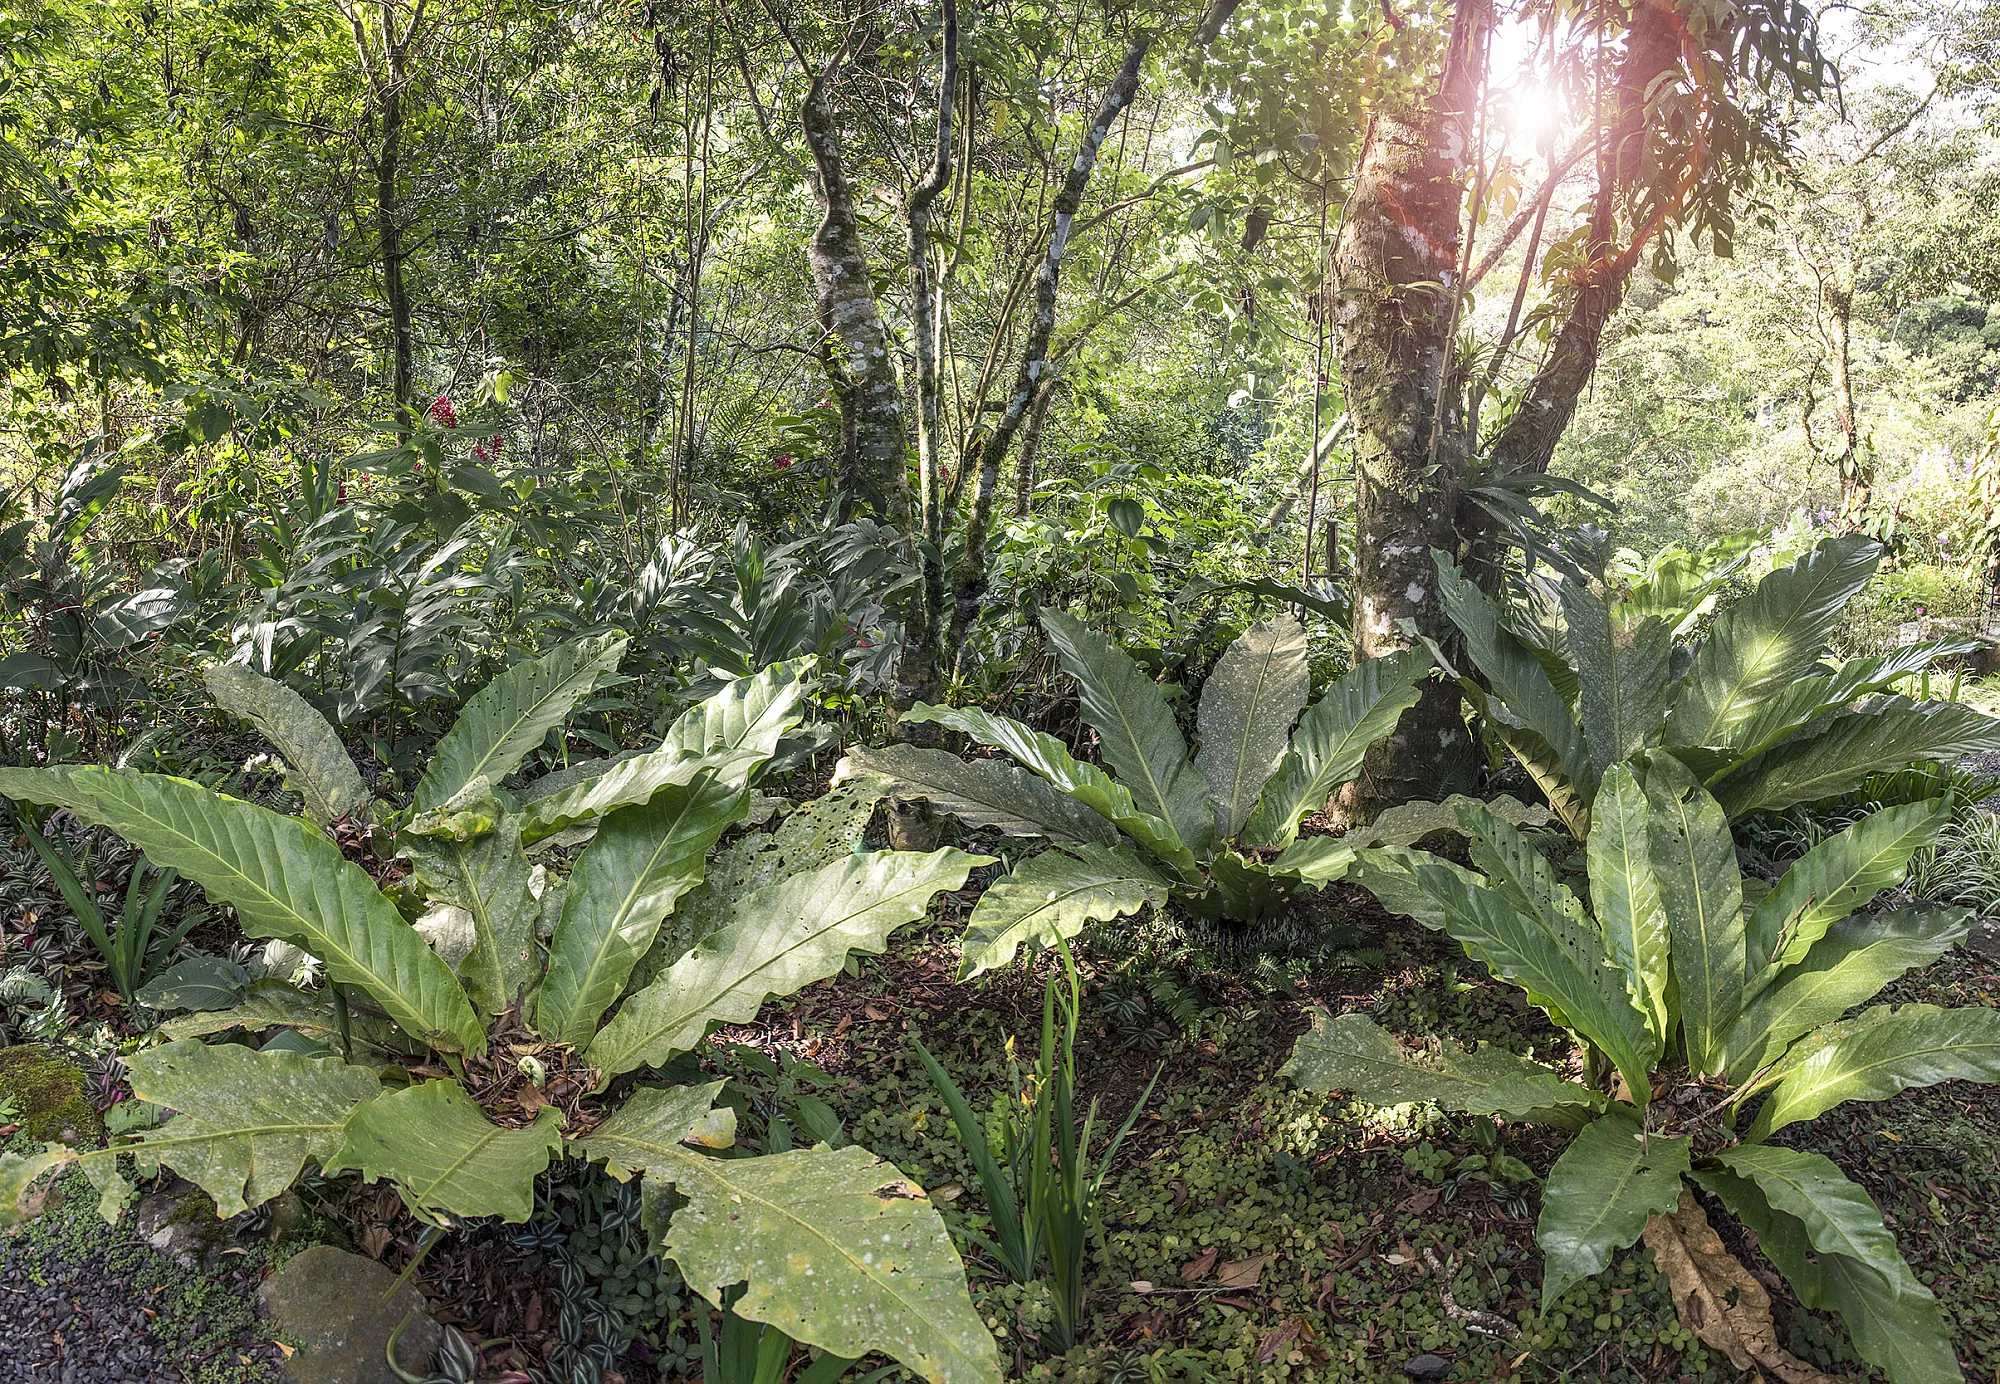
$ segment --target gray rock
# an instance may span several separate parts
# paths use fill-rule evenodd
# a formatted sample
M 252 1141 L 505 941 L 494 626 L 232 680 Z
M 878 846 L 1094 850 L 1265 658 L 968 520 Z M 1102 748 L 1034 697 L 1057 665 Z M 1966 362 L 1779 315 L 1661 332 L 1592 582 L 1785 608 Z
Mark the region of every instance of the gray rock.
M 2000 918 L 1987 917 L 1976 922 L 1964 944 L 1973 954 L 1988 962 L 2000 963 Z
M 1406 1375 L 1414 1379 L 1443 1379 L 1448 1373 L 1451 1367 L 1451 1362 L 1436 1354 L 1426 1353 L 1418 1356 L 1407 1362 L 1403 1368 Z
M 424 1376 L 442 1339 L 442 1330 L 424 1310 L 424 1298 L 408 1283 L 390 1301 L 383 1301 L 396 1276 L 374 1260 L 320 1244 L 295 1255 L 263 1283 L 258 1294 L 259 1308 L 276 1333 L 299 1348 L 285 1363 L 286 1376 L 295 1384 L 400 1384 L 385 1355 L 388 1339 L 408 1312 L 412 1317 L 397 1342 L 397 1360 L 405 1370 Z

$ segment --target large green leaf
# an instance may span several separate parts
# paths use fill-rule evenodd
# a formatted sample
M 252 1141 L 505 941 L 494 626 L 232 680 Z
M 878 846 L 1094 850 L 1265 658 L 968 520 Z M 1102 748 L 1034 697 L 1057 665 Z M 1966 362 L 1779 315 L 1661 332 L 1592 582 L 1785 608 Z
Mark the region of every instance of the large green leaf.
M 1899 805 L 1875 812 L 1815 846 L 1796 862 L 1753 910 L 1746 929 L 1750 972 L 1747 994 L 1753 997 L 1784 968 L 1802 961 L 1834 922 L 1865 906 L 1881 892 L 1902 881 L 1911 855 L 1933 842 L 1952 813 L 1949 800 Z
M 1872 1200 L 1828 1159 L 1819 1154 L 1771 1145 L 1747 1144 L 1720 1151 L 1713 1157 L 1726 1168 L 1756 1183 L 1772 1207 L 1800 1221 L 1813 1248 L 1820 1253 L 1845 1255 L 1877 1271 L 1906 1291 L 1922 1291 Z
M 1721 808 L 1673 756 L 1657 752 L 1648 758 L 1645 789 L 1650 809 L 1649 847 L 1667 917 L 1674 976 L 1679 994 L 1683 1035 L 1690 1067 L 1701 1075 L 1721 1070 L 1722 1033 L 1735 1018 L 1743 1001 L 1748 969 L 1741 879 L 1733 840 Z
M 1690 1145 L 1687 1139 L 1646 1133 L 1634 1111 L 1621 1104 L 1585 1128 L 1556 1161 L 1545 1183 L 1537 1236 L 1545 1261 L 1541 1308 L 1547 1313 L 1567 1288 L 1607 1267 L 1613 1252 L 1638 1240 L 1651 1214 L 1673 1212 L 1679 1201 L 1682 1179 L 1690 1168 Z
M 1419 878 L 1419 869 L 1441 869 L 1455 876 L 1462 891 L 1484 889 L 1484 880 L 1456 864 L 1428 853 L 1404 847 L 1381 847 L 1354 851 L 1346 874 L 1350 881 L 1368 890 L 1386 910 L 1411 918 L 1434 930 L 1445 929 L 1451 908 L 1432 893 Z
M 1418 685 L 1433 665 L 1428 651 L 1416 648 L 1361 662 L 1343 676 L 1304 714 L 1275 775 L 1270 778 L 1252 813 L 1244 833 L 1246 844 L 1279 850 L 1295 841 L 1300 820 L 1321 809 L 1332 792 L 1358 775 L 1368 746 L 1391 732 L 1420 695 Z
M 1313 1011 L 1311 1029 L 1299 1038 L 1292 1057 L 1281 1072 L 1311 1092 L 1344 1091 L 1375 1106 L 1428 1101 L 1457 1112 L 1580 1124 L 1592 1108 L 1602 1106 L 1602 1097 L 1540 1064 L 1491 1045 L 1465 1051 L 1444 1040 L 1436 1053 L 1408 1049 L 1367 1017 L 1357 1012 L 1330 1018 L 1324 1011 Z
M 766 760 L 775 753 L 779 743 L 803 718 L 804 677 L 816 661 L 809 657 L 771 665 L 753 676 L 732 681 L 717 692 L 684 712 L 670 727 L 660 748 L 698 754 L 719 750 L 753 750 Z
M 1534 654 L 1502 624 L 1499 611 L 1489 596 L 1470 580 L 1463 577 L 1447 555 L 1433 549 L 1445 613 L 1461 631 L 1467 656 L 1483 675 L 1513 721 L 1528 730 L 1553 750 L 1564 774 L 1582 801 L 1588 802 L 1595 794 L 1595 775 L 1582 732 L 1570 708 Z
M 224 708 L 255 725 L 264 738 L 276 748 L 287 766 L 286 788 L 301 795 L 304 814 L 321 828 L 364 807 L 370 799 L 362 777 L 331 724 L 294 689 L 239 665 L 217 663 L 204 670 L 204 680 L 213 699 Z
M 629 640 L 616 632 L 563 645 L 539 658 L 518 663 L 501 673 L 468 701 L 451 729 L 436 745 L 414 795 L 413 810 L 418 813 L 434 810 L 481 776 L 496 785 L 514 771 L 600 680 L 614 673 Z
M 141 1175 L 150 1175 L 163 1162 L 210 1194 L 220 1215 L 229 1216 L 266 1201 L 291 1187 L 308 1158 L 329 1164 L 352 1115 L 377 1096 L 381 1085 L 373 1071 L 328 1058 L 313 1058 L 282 1050 L 262 1052 L 233 1043 L 207 1046 L 195 1040 L 182 1040 L 135 1054 L 126 1060 L 132 1087 L 137 1097 L 180 1112 L 120 1150 L 135 1154 Z
M 1799 679 L 1758 705 L 1751 717 L 1732 728 L 1727 739 L 1737 759 L 1745 759 L 1780 742 L 1821 717 L 1867 695 L 1891 688 L 1898 680 L 1928 667 L 1939 658 L 1969 652 L 1978 646 L 1973 641 L 1949 640 L 1902 647 L 1880 657 L 1848 659 L 1836 669 Z
M 506 1130 L 491 1123 L 478 1105 L 454 1082 L 432 1080 L 383 1095 L 363 1106 L 348 1122 L 343 1143 L 327 1164 L 327 1172 L 355 1171 L 366 1181 L 391 1180 L 414 1216 L 437 1224 L 444 1217 L 498 1216 L 509 1222 L 525 1222 L 533 1212 L 535 1179 L 562 1148 L 561 1116 L 553 1106 L 542 1107 L 529 1127 Z
M 1214 835 L 1214 813 L 1202 775 L 1189 760 L 1187 745 L 1159 684 L 1144 675 L 1126 652 L 1064 612 L 1051 609 L 1042 611 L 1041 623 L 1061 663 L 1079 683 L 1082 718 L 1097 731 L 1103 758 L 1116 772 L 1142 812 L 1170 823 L 1181 843 L 1200 854 L 1206 850 Z
M 309 824 L 214 792 L 184 779 L 87 767 L 0 771 L 0 796 L 65 806 L 87 822 L 109 828 L 139 848 L 157 866 L 173 868 L 204 886 L 211 898 L 234 907 L 242 930 L 251 937 L 280 937 L 322 960 L 329 979 L 362 988 L 405 1032 L 439 1047 L 477 1053 L 485 1047 L 484 1029 L 450 969 L 402 918 L 362 868 L 346 860 L 332 842 Z
M 1294 616 L 1283 613 L 1244 632 L 1217 662 L 1204 687 L 1198 714 L 1200 745 L 1194 761 L 1206 779 L 1216 815 L 1215 836 L 1218 841 L 1233 840 L 1246 823 L 1266 783 L 1286 753 L 1292 725 L 1307 702 L 1310 686 L 1304 628 Z
M 708 852 L 722 833 L 748 810 L 749 789 L 703 775 L 685 787 L 669 788 L 646 803 L 625 808 L 607 817 L 571 875 L 535 1009 L 536 1029 L 544 1038 L 581 1048 L 593 1037 L 598 1019 L 613 1003 L 679 897 L 701 881 Z
M 1880 558 L 1880 546 L 1864 537 L 1831 538 L 1790 566 L 1768 574 L 1752 594 L 1717 615 L 1679 685 L 1680 691 L 1667 721 L 1665 743 L 1675 746 L 1728 746 L 1733 728 L 1752 717 L 1759 706 L 1814 670 L 1844 607 L 1874 574 Z
M 1523 986 L 1530 1000 L 1549 1011 L 1558 1022 L 1578 1030 L 1604 1051 L 1642 1100 L 1649 1089 L 1652 1036 L 1630 998 L 1627 977 L 1605 954 L 1599 934 L 1559 912 L 1526 914 L 1476 876 L 1442 863 L 1409 863 L 1409 888 L 1427 897 L 1444 930 L 1497 976 Z M 1362 863 L 1394 852 L 1362 851 L 1352 876 L 1366 887 L 1374 887 Z
M 1874 997 L 1889 981 L 1942 955 L 1969 933 L 1973 916 L 1970 910 L 1919 907 L 1875 915 L 1853 914 L 1833 925 L 1803 963 L 1786 971 L 1752 1000 L 1724 1033 L 1721 1053 L 1726 1077 L 1738 1085 L 1783 1054 L 1792 1041 Z
M 1797 1218 L 1774 1209 L 1757 1183 L 1718 1167 L 1695 1170 L 1692 1178 L 1715 1195 L 1757 1235 L 1759 1248 L 1772 1259 L 1807 1308 L 1834 1311 L 1848 1327 L 1857 1355 L 1882 1369 L 1895 1384 L 1955 1384 L 1963 1378 L 1952 1350 L 1950 1332 L 1933 1294 L 1914 1280 L 1890 1278 L 1861 1262 L 1836 1253 L 1816 1255 L 1805 1227 Z
M 1099 814 L 1190 880 L 1199 875 L 1197 863 L 1170 822 L 1139 809 L 1130 791 L 1094 765 L 1078 761 L 1059 740 L 1008 718 L 974 708 L 941 708 L 919 703 L 901 716 L 902 721 L 935 723 L 965 734 L 980 743 L 1002 749 L 1076 801 Z
M 836 784 L 862 773 L 879 775 L 891 782 L 891 792 L 900 797 L 926 800 L 972 827 L 996 830 L 1012 836 L 1040 836 L 1053 841 L 1116 844 L 1119 838 L 1116 828 L 1097 812 L 1061 792 L 1045 780 L 1016 765 L 993 759 L 965 760 L 944 751 L 896 743 L 877 749 L 853 747 L 834 770 Z
M 731 922 L 687 952 L 652 984 L 629 998 L 588 1047 L 587 1058 L 608 1079 L 642 1065 L 657 1065 L 699 1043 L 711 1022 L 739 1022 L 751 1019 L 769 996 L 786 994 L 839 970 L 851 951 L 880 952 L 893 930 L 924 916 L 934 894 L 962 887 L 971 870 L 992 860 L 949 848 L 929 853 L 879 852 L 851 857 L 754 892 L 736 902 Z
M 1656 619 L 1642 621 L 1628 635 L 1614 630 L 1612 614 L 1604 601 L 1574 578 L 1563 581 L 1559 591 L 1578 681 L 1577 709 L 1593 773 L 1600 778 L 1613 765 L 1628 759 L 1656 744 L 1667 711 L 1672 637 L 1665 623 Z
M 1357 847 L 1344 838 L 1325 836 L 1313 836 L 1296 840 L 1269 862 L 1268 868 L 1271 875 L 1295 877 L 1307 886 L 1316 889 L 1345 878 L 1356 856 Z
M 1130 848 L 1084 845 L 1071 848 L 1071 853 L 1053 850 L 1037 855 L 987 887 L 968 921 L 964 937 L 960 981 L 1008 964 L 1023 945 L 1038 951 L 1075 936 L 1088 924 L 1133 913 L 1146 904 L 1163 905 L 1172 883 L 1158 868 Z
M 1967 705 L 1944 702 L 1914 702 L 1902 697 L 1871 698 L 1858 709 L 1829 716 L 1818 734 L 1785 741 L 1715 781 L 1713 791 L 1733 820 L 1755 811 L 1775 810 L 1848 792 L 1876 773 L 1897 770 L 1919 760 L 1939 760 L 2000 749 L 2000 721 Z
M 698 753 L 673 746 L 616 761 L 601 774 L 559 790 L 530 799 L 522 807 L 524 840 L 534 842 L 575 824 L 591 821 L 627 807 L 643 804 L 667 789 L 685 787 L 704 773 L 732 786 L 743 786 L 770 754 L 760 746 L 721 747 Z
M 531 990 L 540 970 L 534 932 L 541 906 L 530 889 L 531 866 L 522 845 L 520 817 L 500 818 L 493 830 L 467 841 L 437 840 L 411 852 L 420 858 L 420 876 L 436 897 L 464 909 L 472 917 L 472 947 L 459 964 L 459 975 L 475 1010 L 484 1015 L 501 1015 Z
M 717 1307 L 731 1284 L 748 1285 L 732 1306 L 738 1316 L 775 1325 L 793 1338 L 847 1359 L 881 1351 L 933 1384 L 998 1384 L 1001 1376 L 995 1345 L 968 1297 L 963 1270 L 943 1223 L 924 1193 L 892 1167 L 859 1147 L 803 1149 L 757 1158 L 717 1159 L 694 1152 L 683 1142 L 697 1105 L 681 1091 L 643 1091 L 575 1146 L 622 1178 L 635 1173 L 672 1185 L 688 1201 L 668 1221 L 662 1252 L 677 1264 L 687 1282 Z
M 1609 956 L 1623 968 L 1632 986 L 1631 995 L 1656 1038 L 1662 1041 L 1671 1033 L 1672 1016 L 1669 1006 L 1671 944 L 1667 919 L 1651 857 L 1649 834 L 1649 805 L 1644 791 L 1629 767 L 1622 763 L 1611 766 L 1603 777 L 1592 810 L 1592 828 L 1586 843 L 1591 902 Z
M 342 1024 L 335 997 L 326 991 L 304 992 L 281 979 L 269 978 L 253 982 L 239 1004 L 226 1009 L 180 1015 L 161 1024 L 160 1033 L 170 1039 L 197 1037 L 239 1029 L 255 1033 L 284 1028 L 330 1043 L 340 1041 Z M 346 1021 L 347 1035 L 359 1054 L 370 1049 L 388 1059 L 423 1054 L 424 1046 L 378 1015 L 354 1011 L 360 1007 L 350 1002 L 350 1012 Z
M 30 1195 L 45 1176 L 57 1168 L 74 1161 L 78 1157 L 72 1149 L 51 1143 L 37 1152 L 24 1154 L 11 1150 L 0 1150 L 0 1230 L 8 1229 L 32 1214 L 35 1201 Z
M 1824 1026 L 1800 1041 L 1773 1066 L 1764 1082 L 1772 1088 L 1752 1130 L 1757 1138 L 1851 1100 L 1878 1101 L 1910 1088 L 1956 1079 L 2000 1082 L 2000 1010 L 1943 1008 L 1919 1004 L 1873 1007 L 1852 1019 Z

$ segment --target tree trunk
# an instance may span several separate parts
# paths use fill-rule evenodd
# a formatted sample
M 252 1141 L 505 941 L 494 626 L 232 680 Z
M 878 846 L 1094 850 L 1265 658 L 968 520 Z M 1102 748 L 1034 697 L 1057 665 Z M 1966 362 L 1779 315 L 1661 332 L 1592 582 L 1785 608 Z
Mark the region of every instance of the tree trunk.
M 895 703 L 898 711 L 934 694 L 938 669 L 937 642 L 944 604 L 944 579 L 941 556 L 943 535 L 939 439 L 941 386 L 938 365 L 938 292 L 931 270 L 930 213 L 952 176 L 953 121 L 958 73 L 958 21 L 956 0 L 943 0 L 943 45 L 933 163 L 926 180 L 912 191 L 906 204 L 907 260 L 915 363 L 921 516 L 920 588 L 913 599 L 900 658 Z
M 843 450 L 838 473 L 838 512 L 843 522 L 867 513 L 901 527 L 908 514 L 906 448 L 901 391 L 889 337 L 881 317 L 828 97 L 828 86 L 839 65 L 838 57 L 813 82 L 802 109 L 802 128 L 813 163 L 812 185 L 824 214 L 808 245 L 808 262 L 816 285 L 822 356 L 841 412 Z
M 962 658 L 965 637 L 978 613 L 987 587 L 986 548 L 1001 465 L 1049 369 L 1048 348 L 1053 330 L 1060 271 L 1071 228 L 1101 148 L 1112 127 L 1136 94 L 1141 66 L 1152 39 L 1143 34 L 1131 41 L 1120 69 L 1085 132 L 1078 152 L 1055 198 L 1046 252 L 1036 276 L 1034 307 L 1016 381 L 999 420 L 980 448 L 978 478 L 957 581 L 947 655 L 955 663 Z
M 1466 173 L 1470 161 L 1483 32 L 1490 21 L 1489 0 L 1457 0 L 1443 75 L 1427 101 L 1416 109 L 1385 111 L 1376 117 L 1366 140 L 1334 266 L 1335 342 L 1354 439 L 1357 535 L 1353 633 L 1357 660 L 1408 648 L 1419 634 L 1450 648 L 1455 635 L 1438 598 L 1431 548 L 1455 552 L 1454 512 L 1467 449 L 1461 409 L 1439 401 L 1456 392 L 1451 359 Z M 1390 737 L 1369 753 L 1362 777 L 1347 797 L 1350 810 L 1364 817 L 1383 803 L 1470 789 L 1477 763 L 1455 685 L 1433 679 Z
M 415 420 L 411 404 L 414 382 L 411 304 L 403 271 L 407 255 L 398 186 L 405 119 L 405 96 L 409 86 L 408 55 L 423 29 L 426 0 L 418 0 L 402 33 L 397 32 L 395 6 L 388 0 L 378 0 L 375 17 L 380 36 L 371 36 L 368 22 L 356 0 L 342 0 L 341 9 L 347 19 L 379 123 L 375 150 L 366 153 L 375 176 L 375 216 L 383 278 L 384 301 L 391 333 L 391 393 L 400 440 L 406 440 Z
M 1497 472 L 1546 472 L 1598 360 L 1605 327 L 1621 303 L 1624 289 L 1645 245 L 1664 225 L 1659 216 L 1651 226 L 1634 226 L 1628 244 L 1615 248 L 1617 191 L 1638 181 L 1645 149 L 1647 96 L 1654 83 L 1676 65 L 1682 51 L 1672 12 L 1656 0 L 1635 4 L 1614 90 L 1612 122 L 1608 130 L 1590 222 L 1590 259 L 1576 300 L 1516 411 L 1490 446 L 1491 467 Z
M 1022 445 L 1017 467 L 1014 515 L 1025 518 L 1030 514 L 1033 489 L 1036 483 L 1038 459 L 1048 412 L 1053 401 L 1056 381 L 1051 377 L 1039 387 L 1028 415 L 1022 436 Z

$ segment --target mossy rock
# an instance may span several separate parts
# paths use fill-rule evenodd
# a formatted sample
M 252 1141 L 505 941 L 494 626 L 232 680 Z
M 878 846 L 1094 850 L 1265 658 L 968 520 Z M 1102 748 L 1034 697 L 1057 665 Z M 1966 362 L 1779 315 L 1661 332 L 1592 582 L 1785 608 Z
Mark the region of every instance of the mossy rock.
M 54 1048 L 37 1043 L 0 1048 L 0 1101 L 11 1101 L 18 1112 L 14 1117 L 30 1138 L 37 1141 L 57 1141 L 82 1147 L 94 1146 L 103 1140 L 103 1122 L 87 1096 L 84 1071 Z

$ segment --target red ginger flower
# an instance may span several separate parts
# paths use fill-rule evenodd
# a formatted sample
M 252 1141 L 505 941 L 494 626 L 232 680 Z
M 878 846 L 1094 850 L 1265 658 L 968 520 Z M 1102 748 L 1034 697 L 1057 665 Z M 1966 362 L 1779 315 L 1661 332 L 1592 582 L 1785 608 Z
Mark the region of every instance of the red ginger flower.
M 428 410 L 428 416 L 434 421 L 448 428 L 456 428 L 457 422 L 455 410 L 447 396 L 438 396 Z

